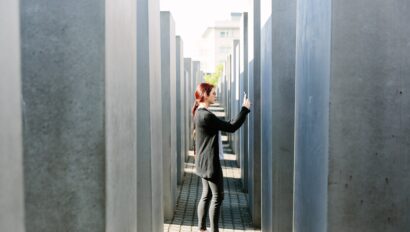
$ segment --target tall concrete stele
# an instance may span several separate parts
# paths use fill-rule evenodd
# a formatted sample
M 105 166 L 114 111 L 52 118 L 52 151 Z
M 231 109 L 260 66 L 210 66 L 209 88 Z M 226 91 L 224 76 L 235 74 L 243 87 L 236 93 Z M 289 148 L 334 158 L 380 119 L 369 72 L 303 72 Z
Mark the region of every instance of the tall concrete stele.
M 239 94 L 240 96 L 239 89 L 239 74 L 240 66 L 239 62 L 240 58 L 240 51 L 239 40 L 233 40 L 232 45 L 233 49 L 231 63 L 231 96 L 230 101 L 231 99 L 230 106 L 231 110 L 230 111 L 230 117 L 233 118 L 239 113 Z M 239 132 L 235 132 L 230 135 L 231 139 L 231 146 L 233 150 L 233 152 L 237 154 L 237 164 L 240 165 L 240 161 L 239 146 Z
M 222 86 L 224 86 L 221 98 L 222 100 L 222 106 L 224 107 L 225 113 L 225 119 L 227 119 L 230 117 L 229 106 L 228 101 L 229 103 L 229 99 L 230 93 L 229 95 L 230 81 L 230 67 L 229 69 L 230 63 L 228 59 L 228 57 L 231 55 L 229 54 L 228 54 L 224 63 L 224 82 Z M 229 134 L 228 133 L 227 135 L 228 143 L 230 138 Z
M 239 59 L 239 110 L 241 109 L 244 97 L 244 92 L 249 93 L 248 84 L 248 49 L 249 45 L 248 40 L 248 13 L 244 11 L 241 15 L 240 37 L 239 50 L 240 50 Z M 241 175 L 242 184 L 242 188 L 244 192 L 248 192 L 248 124 L 249 118 L 240 129 L 238 134 L 240 142 L 239 145 L 238 153 L 240 157 Z
M 185 73 L 184 78 L 186 82 L 186 107 L 187 121 L 188 125 L 186 129 L 187 138 L 186 139 L 187 150 L 192 150 L 194 145 L 193 146 L 193 141 L 192 134 L 193 126 L 191 110 L 193 104 L 195 100 L 193 93 L 193 78 L 192 59 L 190 58 L 184 58 L 184 67 Z M 188 158 L 188 154 L 187 152 L 185 159 L 187 162 Z
M 261 126 L 262 172 L 261 176 L 262 184 L 262 231 L 292 231 L 293 202 L 294 138 L 294 123 L 295 67 L 296 0 L 281 0 L 277 1 L 267 0 L 261 0 L 261 107 Z
M 202 82 L 203 82 L 201 71 L 201 65 L 200 61 L 192 61 L 193 73 L 193 83 L 192 87 L 193 93 L 194 93 L 198 85 Z
M 191 139 L 190 128 L 191 130 L 191 109 L 193 101 L 192 99 L 191 90 L 191 81 L 190 77 L 192 74 L 191 58 L 185 58 L 184 56 L 183 60 L 184 64 L 183 75 L 185 86 L 182 91 L 184 92 L 185 105 L 184 109 L 185 127 L 185 149 L 186 151 L 184 159 L 186 162 L 188 159 L 188 152 L 191 147 L 190 141 Z
M 232 56 L 230 53 L 227 57 L 225 64 L 225 69 L 226 91 L 224 95 L 225 96 L 225 100 L 224 104 L 225 108 L 225 114 L 226 114 L 225 118 L 227 119 L 232 118 L 231 100 L 232 82 L 231 83 L 232 75 L 232 69 L 231 71 L 232 63 Z M 230 144 L 232 140 L 232 133 L 228 133 L 228 138 Z
M 160 21 L 159 0 L 137 0 L 137 49 L 138 53 L 137 62 L 137 99 L 138 103 L 137 112 L 137 125 L 138 139 L 137 148 L 138 186 L 142 186 L 143 190 L 139 190 L 137 195 L 138 217 L 138 231 L 163 231 L 163 223 L 164 219 L 163 206 L 163 170 L 162 109 L 162 102 L 161 91 L 158 91 L 160 86 L 162 86 L 161 71 L 161 52 Z
M 22 131 L 21 92 L 20 33 L 19 6 L 18 1 L 10 0 L 0 1 L 0 33 L 1 37 L 0 44 L 0 126 L 0 217 L 0 231 L 24 232 L 24 212 L 23 167 Z
M 151 157 L 151 149 L 144 153 L 143 148 L 151 146 L 150 132 L 160 130 L 151 127 L 156 121 L 144 120 L 137 122 L 138 111 L 150 113 L 147 102 L 137 101 L 137 91 L 144 95 L 142 86 L 137 84 L 137 33 L 137 7 L 135 1 L 121 1 L 92 2 L 79 1 L 55 4 L 51 1 L 35 2 L 20 2 L 19 11 L 14 3 L 2 0 L 0 9 L 8 9 L 1 17 L 6 17 L 8 30 L 6 40 L 1 40 L 1 47 L 5 46 L 10 49 L 6 61 L 11 62 L 4 70 L 10 72 L 7 86 L 15 94 L 2 98 L 15 105 L 7 108 L 14 118 L 4 129 L 13 128 L 9 135 L 15 137 L 14 143 L 7 143 L 15 156 L 11 159 L 7 158 L 7 167 L 13 167 L 13 200 L 7 199 L 14 207 L 7 213 L 14 219 L 0 224 L 0 231 L 24 231 L 24 226 L 31 231 L 137 231 L 137 226 L 150 224 L 151 216 L 142 224 L 136 208 L 155 209 L 152 205 L 146 206 L 138 204 L 137 197 L 144 191 L 150 194 L 162 191 L 150 188 L 157 183 L 162 185 L 161 179 L 153 180 L 154 184 L 137 186 L 138 180 L 152 179 L 137 175 L 137 165 L 141 163 L 141 157 Z M 20 186 L 22 169 L 24 169 L 24 191 Z M 11 70 L 21 66 L 21 73 Z M 21 45 L 19 40 L 16 32 L 21 32 Z M 3 183 L 1 178 L 1 189 L 8 189 Z M 1 211 L 9 206 L 2 203 Z M 24 214 L 22 208 L 21 199 L 24 199 Z M 18 96 L 22 96 L 22 104 L 20 105 Z M 23 150 L 23 160 L 18 161 Z M 21 106 L 22 118 L 18 113 Z M 1 32 L 5 27 L 0 23 Z M 21 19 L 20 25 L 15 19 Z M 21 88 L 17 86 L 21 79 Z M 136 141 L 143 142 L 144 147 Z M 144 130 L 143 125 L 149 125 Z
M 162 136 L 161 100 L 158 96 L 158 88 L 161 84 L 161 73 L 159 19 L 159 5 L 157 0 L 117 1 L 81 1 L 55 3 L 51 1 L 35 2 L 20 1 L 20 6 L 10 1 L 1 1 L 0 6 L 1 17 L 8 20 L 0 20 L 0 31 L 6 35 L 1 41 L 0 48 L 8 53 L 0 53 L 2 74 L 0 78 L 1 87 L 7 86 L 1 93 L 0 103 L 2 108 L 0 115 L 1 128 L 6 134 L 0 133 L 1 152 L 0 156 L 1 174 L 0 183 L 1 187 L 0 230 L 18 232 L 26 230 L 37 232 L 60 231 L 134 231 L 163 231 L 162 166 Z
M 187 120 L 187 116 L 186 112 L 190 110 L 186 110 L 186 82 L 184 76 L 184 66 L 183 45 L 183 41 L 180 36 L 176 36 L 176 103 L 177 131 L 176 135 L 177 139 L 177 181 L 178 185 L 182 184 L 184 173 L 185 156 L 188 152 L 188 149 L 186 147 L 186 138 L 187 134 L 185 129 L 188 124 Z
M 162 11 L 160 14 L 161 24 L 161 80 L 162 84 L 161 88 L 162 106 L 162 113 L 163 163 L 163 186 L 164 208 L 164 215 L 165 219 L 172 219 L 175 208 L 177 196 L 177 124 L 177 106 L 176 108 L 177 100 L 176 63 L 176 47 L 175 24 L 173 17 L 170 12 L 166 12 Z
M 261 53 L 260 44 L 260 32 L 261 28 L 260 23 L 260 0 L 249 0 L 248 5 L 248 80 L 248 96 L 253 103 L 250 114 L 248 116 L 248 155 L 248 194 L 249 210 L 251 214 L 253 225 L 260 228 L 261 222 L 261 149 L 260 151 L 261 143 L 261 132 L 260 120 L 261 108 L 261 103 L 260 67 L 261 69 L 260 60 Z
M 393 2 L 365 0 L 351 1 L 321 1 L 299 0 L 297 6 L 296 36 L 295 117 L 295 168 L 294 231 L 319 232 L 361 231 L 383 232 L 410 231 L 410 203 L 409 199 L 410 185 L 410 99 L 409 95 L 410 83 L 410 28 L 407 24 L 410 20 L 410 3 L 406 0 L 398 0 Z

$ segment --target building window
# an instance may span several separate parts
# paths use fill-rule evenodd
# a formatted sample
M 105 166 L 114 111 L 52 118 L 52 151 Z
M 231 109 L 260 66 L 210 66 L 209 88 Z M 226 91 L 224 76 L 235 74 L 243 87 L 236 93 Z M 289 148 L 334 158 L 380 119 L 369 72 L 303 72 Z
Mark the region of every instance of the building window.
M 226 37 L 225 31 L 221 31 L 220 33 L 220 37 Z

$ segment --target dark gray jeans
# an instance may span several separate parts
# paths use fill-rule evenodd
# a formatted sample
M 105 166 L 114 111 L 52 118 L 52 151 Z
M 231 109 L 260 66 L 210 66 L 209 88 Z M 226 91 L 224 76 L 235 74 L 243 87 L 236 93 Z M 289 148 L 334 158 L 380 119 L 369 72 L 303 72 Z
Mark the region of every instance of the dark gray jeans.
M 206 230 L 206 219 L 209 207 L 210 228 L 211 232 L 219 232 L 218 225 L 219 218 L 220 212 L 220 208 L 222 204 L 224 197 L 223 180 L 223 176 L 221 174 L 220 177 L 211 180 L 202 178 L 202 195 L 198 205 L 198 214 L 199 230 Z

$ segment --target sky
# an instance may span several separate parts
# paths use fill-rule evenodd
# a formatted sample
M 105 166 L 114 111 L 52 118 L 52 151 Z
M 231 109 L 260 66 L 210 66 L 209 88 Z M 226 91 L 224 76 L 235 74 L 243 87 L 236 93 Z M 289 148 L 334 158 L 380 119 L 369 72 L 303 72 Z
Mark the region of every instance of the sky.
M 198 52 L 199 54 L 198 44 L 201 36 L 207 27 L 214 25 L 214 21 L 229 20 L 231 12 L 243 12 L 245 8 L 247 0 L 160 0 L 160 11 L 170 11 L 175 21 L 176 34 L 181 36 L 184 46 L 184 57 L 190 57 L 194 59 L 198 59 Z

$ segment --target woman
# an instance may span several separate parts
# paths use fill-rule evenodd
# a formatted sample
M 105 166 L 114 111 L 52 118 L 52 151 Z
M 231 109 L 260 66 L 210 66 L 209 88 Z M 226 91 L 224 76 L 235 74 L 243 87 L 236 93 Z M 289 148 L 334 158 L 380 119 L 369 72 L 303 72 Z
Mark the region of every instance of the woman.
M 206 217 L 209 209 L 211 232 L 218 232 L 218 226 L 219 214 L 221 205 L 224 198 L 223 185 L 223 175 L 219 157 L 219 150 L 224 148 L 219 146 L 218 135 L 219 131 L 234 132 L 244 123 L 247 115 L 250 111 L 250 102 L 245 96 L 242 108 L 236 119 L 230 122 L 222 121 L 214 114 L 208 110 L 208 107 L 216 101 L 216 93 L 213 85 L 206 83 L 202 83 L 198 85 L 195 94 L 195 103 L 192 110 L 193 118 L 195 129 L 195 162 L 196 174 L 201 177 L 203 189 L 201 198 L 198 205 L 198 219 L 200 231 L 206 231 Z

